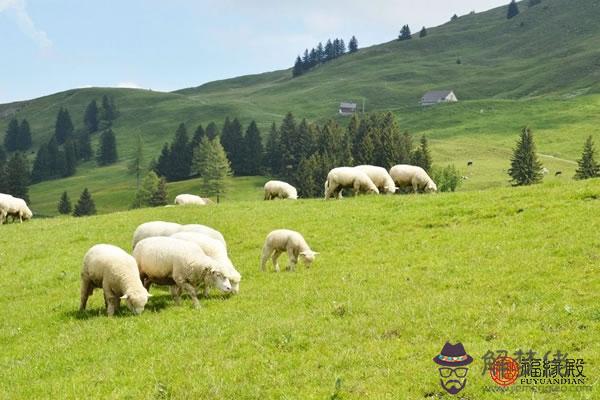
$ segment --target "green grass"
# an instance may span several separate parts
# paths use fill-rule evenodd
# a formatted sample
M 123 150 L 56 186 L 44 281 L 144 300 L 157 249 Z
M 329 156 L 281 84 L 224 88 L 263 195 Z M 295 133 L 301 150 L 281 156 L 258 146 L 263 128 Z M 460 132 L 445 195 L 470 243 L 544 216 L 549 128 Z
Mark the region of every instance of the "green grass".
M 484 386 L 493 384 L 488 376 L 481 376 L 482 357 L 487 350 L 508 349 L 560 350 L 585 359 L 589 384 L 595 382 L 600 355 L 600 309 L 597 301 L 600 239 L 597 215 L 600 203 L 600 179 L 583 182 L 553 183 L 527 188 L 501 188 L 452 194 L 366 197 L 326 202 L 322 200 L 228 202 L 215 207 L 145 209 L 79 219 L 63 217 L 2 226 L 0 240 L 0 344 L 0 398 L 84 398 L 323 399 L 332 397 L 336 380 L 341 379 L 341 399 L 434 398 L 441 394 L 435 365 L 431 360 L 446 341 L 461 341 L 475 359 L 463 397 L 470 399 L 504 399 L 507 395 L 484 393 Z M 137 318 L 124 309 L 115 319 L 104 316 L 102 296 L 98 291 L 90 298 L 89 311 L 78 315 L 79 275 L 83 253 L 95 243 L 111 243 L 129 250 L 131 236 L 138 223 L 156 219 L 208 224 L 220 230 L 227 239 L 231 257 L 243 276 L 240 295 L 227 299 L 214 292 L 194 311 L 189 300 L 175 307 L 167 292 L 157 288 L 145 312 Z M 280 226 L 301 231 L 313 249 L 321 253 L 310 270 L 299 266 L 296 273 L 259 273 L 259 251 L 267 232 Z M 535 395 L 536 399 L 590 399 L 600 397 L 597 383 L 592 392 Z M 530 399 L 530 393 L 508 397 Z

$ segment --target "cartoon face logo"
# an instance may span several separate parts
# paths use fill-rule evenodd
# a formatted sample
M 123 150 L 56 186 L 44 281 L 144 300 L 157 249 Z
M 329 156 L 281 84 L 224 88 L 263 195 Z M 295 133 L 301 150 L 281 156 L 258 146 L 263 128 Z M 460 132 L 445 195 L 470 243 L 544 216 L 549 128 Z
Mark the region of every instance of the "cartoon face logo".
M 467 366 L 473 362 L 473 358 L 467 354 L 461 342 L 453 345 L 447 341 L 439 355 L 433 358 L 433 361 L 440 366 L 438 369 L 440 376 L 440 383 L 443 389 L 447 391 L 450 395 L 455 395 L 465 388 L 467 381 L 468 368 Z

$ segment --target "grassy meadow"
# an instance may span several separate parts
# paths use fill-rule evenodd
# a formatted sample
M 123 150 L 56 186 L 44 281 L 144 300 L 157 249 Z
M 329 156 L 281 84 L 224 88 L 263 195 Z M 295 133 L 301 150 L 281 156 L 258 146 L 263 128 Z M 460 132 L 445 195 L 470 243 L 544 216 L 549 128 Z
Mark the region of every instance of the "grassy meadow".
M 461 341 L 473 359 L 466 387 L 457 399 L 592 399 L 600 397 L 597 383 L 590 392 L 489 394 L 483 386 L 494 385 L 489 375 L 481 376 L 482 356 L 489 350 L 531 349 L 540 352 L 559 349 L 585 361 L 588 384 L 596 383 L 600 359 L 599 248 L 600 179 L 581 182 L 553 182 L 526 188 L 503 188 L 447 194 L 347 198 L 341 201 L 236 201 L 210 207 L 145 209 L 84 218 L 58 217 L 2 226 L 0 237 L 0 344 L 0 398 L 89 398 L 318 399 L 424 399 L 444 397 L 433 360 L 446 341 Z M 165 289 L 155 288 L 145 312 L 137 318 L 124 309 L 114 318 L 105 317 L 101 291 L 94 292 L 86 313 L 78 314 L 79 274 L 84 253 L 95 243 L 111 243 L 130 250 L 131 236 L 138 223 L 159 219 L 185 223 L 203 223 L 219 229 L 227 239 L 231 258 L 243 276 L 240 295 L 228 298 L 213 291 L 196 311 L 188 299 L 176 307 Z M 300 265 L 296 272 L 260 273 L 258 263 L 265 234 L 280 226 L 301 231 L 313 249 L 321 253 L 309 270 Z

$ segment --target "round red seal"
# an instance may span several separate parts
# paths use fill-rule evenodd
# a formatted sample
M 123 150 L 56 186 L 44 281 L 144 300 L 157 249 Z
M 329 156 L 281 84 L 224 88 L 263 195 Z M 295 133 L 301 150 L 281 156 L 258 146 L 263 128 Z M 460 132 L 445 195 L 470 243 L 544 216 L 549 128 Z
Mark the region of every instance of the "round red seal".
M 505 387 L 513 384 L 517 379 L 519 375 L 519 366 L 517 362 L 513 358 L 509 357 L 498 357 L 490 367 L 490 374 L 493 380 L 499 385 Z

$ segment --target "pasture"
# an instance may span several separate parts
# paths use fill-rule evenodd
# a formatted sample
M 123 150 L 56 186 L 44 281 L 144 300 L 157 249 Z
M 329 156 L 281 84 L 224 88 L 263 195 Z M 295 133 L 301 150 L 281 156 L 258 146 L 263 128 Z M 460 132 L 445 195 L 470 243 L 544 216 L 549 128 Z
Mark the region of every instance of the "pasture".
M 457 399 L 505 399 L 508 395 L 486 393 L 484 386 L 494 385 L 489 376 L 480 375 L 486 350 L 530 348 L 540 352 L 559 349 L 585 361 L 589 385 L 596 383 L 600 352 L 600 306 L 598 302 L 600 262 L 600 179 L 583 182 L 550 183 L 527 188 L 503 188 L 447 194 L 348 198 L 342 201 L 235 201 L 211 207 L 143 209 L 84 218 L 61 217 L 0 226 L 0 344 L 0 398 L 93 398 L 314 399 L 425 399 L 443 397 L 436 366 L 432 361 L 446 341 L 461 342 L 474 359 L 467 386 Z M 95 243 L 111 243 L 130 251 L 132 233 L 138 224 L 152 220 L 207 224 L 220 230 L 227 239 L 231 258 L 243 276 L 240 295 L 228 298 L 213 291 L 196 311 L 187 297 L 181 306 L 175 306 L 167 291 L 153 286 L 151 300 L 142 316 L 134 317 L 124 306 L 114 319 L 105 316 L 101 290 L 91 296 L 86 313 L 78 313 L 80 267 L 85 251 Z M 309 270 L 299 264 L 296 272 L 259 272 L 260 249 L 269 230 L 283 227 L 300 231 L 319 256 Z M 597 383 L 590 392 L 534 395 L 536 399 L 591 399 L 600 397 Z M 533 398 L 526 391 L 509 398 Z

